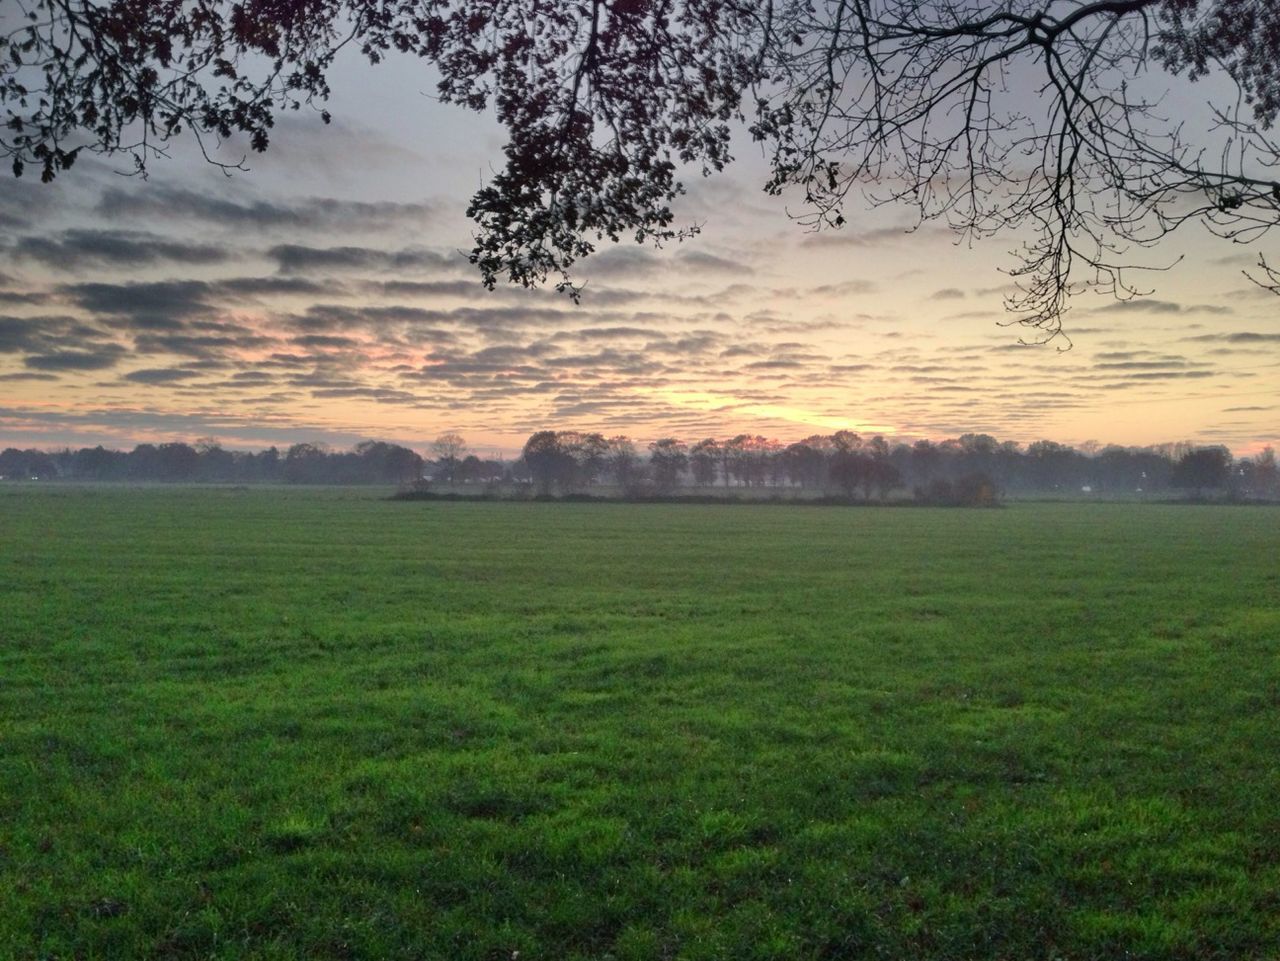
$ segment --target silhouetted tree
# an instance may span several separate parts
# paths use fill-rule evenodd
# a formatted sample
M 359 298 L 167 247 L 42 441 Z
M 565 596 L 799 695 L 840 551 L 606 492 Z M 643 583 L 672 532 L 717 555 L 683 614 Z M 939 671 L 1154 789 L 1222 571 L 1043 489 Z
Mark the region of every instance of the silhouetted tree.
M 263 451 L 254 460 L 254 470 L 258 479 L 272 481 L 281 479 L 282 469 L 282 459 L 278 448 L 272 446 Z
M 951 481 L 945 478 L 938 477 L 914 488 L 913 496 L 916 502 L 936 506 L 946 506 L 955 504 L 954 488 Z
M 918 483 L 927 484 L 934 478 L 938 471 L 942 460 L 942 455 L 937 446 L 928 440 L 919 440 L 913 445 L 911 451 L 911 466 L 914 477 Z
M 830 446 L 834 452 L 850 452 L 860 450 L 863 443 L 862 439 L 857 433 L 842 428 L 830 436 Z
M 474 483 L 481 480 L 484 469 L 484 464 L 479 457 L 473 454 L 468 454 L 458 465 L 456 472 L 456 478 L 464 483 Z
M 693 445 L 689 453 L 690 468 L 695 482 L 698 486 L 707 487 L 713 486 L 715 482 L 717 471 L 721 463 L 722 453 L 719 442 L 713 438 L 706 438 Z
M 1280 473 L 1275 452 L 1271 447 L 1267 447 L 1252 460 L 1244 462 L 1248 465 L 1247 483 L 1249 490 L 1254 497 L 1269 499 L 1280 498 Z
M 1016 444 L 973 433 L 942 442 L 892 445 L 882 436 L 865 440 L 846 430 L 829 436 L 815 435 L 786 447 L 759 435 L 741 434 L 723 443 L 705 438 L 690 451 L 674 437 L 653 442 L 649 464 L 643 464 L 630 438 L 575 431 L 541 431 L 529 438 L 522 459 L 510 465 L 469 455 L 459 462 L 455 476 L 468 483 L 535 482 L 542 493 L 575 491 L 605 473 L 625 491 L 634 493 L 651 474 L 655 488 L 667 493 L 679 487 L 688 472 L 697 486 L 710 486 L 727 457 L 726 476 L 745 486 L 792 484 L 824 490 L 829 483 L 848 496 L 887 498 L 895 489 L 911 484 L 917 501 L 951 504 L 985 500 L 980 491 L 1009 489 L 1074 491 L 1082 481 L 1113 491 L 1160 492 L 1173 485 L 1198 492 L 1227 487 L 1233 497 L 1272 498 L 1280 496 L 1280 475 L 1272 449 L 1234 463 L 1225 447 L 1199 448 L 1185 442 L 1138 448 L 1090 445 L 1092 455 L 1052 441 L 1037 441 L 1022 452 Z M 0 453 L 0 479 L 132 480 L 174 482 L 279 482 L 319 484 L 409 484 L 421 478 L 423 462 L 419 454 L 399 445 L 369 439 L 346 451 L 333 451 L 321 444 L 294 444 L 283 458 L 274 446 L 258 453 L 226 450 L 208 437 L 194 443 L 139 444 L 128 454 L 99 447 L 50 451 L 7 449 Z M 975 464 L 992 466 L 993 471 L 973 469 Z
M 432 443 L 431 448 L 436 460 L 436 467 L 441 476 L 451 484 L 455 481 L 459 464 L 468 449 L 465 440 L 460 434 L 453 432 L 448 432 L 436 438 Z
M 169 482 L 187 481 L 196 478 L 200 465 L 199 453 L 191 445 L 180 442 L 170 442 L 159 445 L 155 452 L 157 479 Z
M 22 451 L 14 447 L 7 447 L 0 451 L 0 476 L 7 480 L 26 480 L 29 475 L 27 468 L 27 457 Z
M 1048 440 L 1041 440 L 1030 444 L 1027 449 L 1027 464 L 1032 486 L 1038 489 L 1074 489 L 1081 486 L 1083 459 L 1072 447 Z
M 870 460 L 859 451 L 846 446 L 841 446 L 834 451 L 831 457 L 829 471 L 831 479 L 848 497 L 852 497 L 858 489 L 869 490 L 868 469 Z
M 815 439 L 812 438 L 786 446 L 780 459 L 785 463 L 787 473 L 793 483 L 805 488 L 817 489 L 822 486 L 826 475 L 827 457 L 823 449 L 815 445 Z
M 574 436 L 569 449 L 578 465 L 581 482 L 587 485 L 595 484 L 606 469 L 610 453 L 610 445 L 604 436 L 596 431 L 584 434 L 578 434 Z
M 650 466 L 654 485 L 657 490 L 664 493 L 673 490 L 678 485 L 680 476 L 686 468 L 688 463 L 687 449 L 685 444 L 673 438 L 664 438 L 650 444 Z
M 1202 496 L 1205 490 L 1222 488 L 1228 481 L 1232 460 L 1230 452 L 1223 446 L 1197 448 L 1186 453 L 1178 460 L 1173 472 L 1171 482 L 1174 487 L 1194 490 L 1197 496 Z
M 901 474 L 887 455 L 881 458 L 872 458 L 868 472 L 870 485 L 880 500 L 886 499 L 891 491 L 901 486 Z
M 237 132 L 265 151 L 277 113 L 326 100 L 328 71 L 338 50 L 349 45 L 376 63 L 395 50 L 433 65 L 438 99 L 480 111 L 492 105 L 507 133 L 506 166 L 473 196 L 469 213 L 480 225 L 471 257 L 486 284 L 556 282 L 570 289 L 569 268 L 604 238 L 670 239 L 694 230 L 673 225 L 680 166 L 712 173 L 728 164 L 735 119 L 747 123 L 771 164 L 766 190 L 802 197 L 810 224 L 840 226 L 847 197 L 874 183 L 878 201 L 901 203 L 972 238 L 1011 228 L 1027 239 L 1013 272 L 1021 288 L 1008 302 L 1041 337 L 1055 334 L 1070 291 L 1088 285 L 1128 296 L 1128 248 L 1146 244 L 1192 219 L 1240 243 L 1258 239 L 1280 220 L 1275 174 L 1280 148 L 1268 130 L 1280 114 L 1280 5 L 1260 0 L 854 0 L 817 3 L 771 0 L 567 0 L 530 6 L 526 0 L 188 0 L 29 0 L 0 36 L 0 151 L 18 175 L 33 164 L 48 181 L 85 151 L 130 155 L 140 170 L 179 133 L 192 133 L 202 149 Z M 1194 113 L 1168 116 L 1131 81 L 1157 68 L 1196 80 L 1216 68 L 1235 84 L 1238 96 L 1194 130 Z
M 324 466 L 326 450 L 322 445 L 307 443 L 298 443 L 291 446 L 285 455 L 283 467 L 283 478 L 290 483 L 325 483 Z
M 498 484 L 508 477 L 508 466 L 500 460 L 494 459 L 482 459 L 475 455 L 468 455 L 462 462 L 459 468 L 459 478 L 467 483 Z
M 640 459 L 630 438 L 619 435 L 608 440 L 607 466 L 617 485 L 625 491 L 633 490 L 641 479 Z
M 954 503 L 959 506 L 980 507 L 991 507 L 997 504 L 1000 496 L 998 487 L 990 476 L 982 472 L 978 471 L 965 474 L 958 478 L 953 485 Z
M 8 448 L 0 452 L 0 478 L 16 480 L 47 480 L 57 476 L 56 468 L 53 460 L 47 453 L 32 449 L 22 450 L 15 448 Z
M 420 455 L 402 446 L 379 441 L 365 441 L 357 445 L 353 453 L 357 462 L 344 480 L 349 483 L 391 483 L 404 485 L 414 483 L 422 477 L 423 461 Z
M 198 458 L 197 475 L 202 480 L 210 482 L 222 482 L 234 480 L 236 467 L 236 459 L 233 453 L 224 449 L 216 438 L 207 437 L 197 439 L 194 446 Z
M 572 489 L 576 485 L 578 465 L 574 458 L 565 448 L 557 431 L 545 430 L 534 433 L 526 442 L 521 457 L 540 493 L 549 495 L 557 486 L 562 490 Z
M 737 478 L 743 486 L 754 487 L 762 485 L 768 472 L 768 462 L 774 448 L 767 439 L 760 435 L 740 434 L 724 443 L 722 450 L 727 476 L 731 475 Z
M 107 450 L 100 445 L 94 448 L 83 448 L 74 455 L 72 473 L 78 478 L 101 481 L 121 479 L 125 476 L 127 456 L 118 451 Z

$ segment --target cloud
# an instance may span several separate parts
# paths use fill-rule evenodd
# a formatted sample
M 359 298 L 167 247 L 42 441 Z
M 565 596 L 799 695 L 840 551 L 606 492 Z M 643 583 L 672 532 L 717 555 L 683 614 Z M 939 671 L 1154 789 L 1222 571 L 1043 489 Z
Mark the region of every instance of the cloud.
M 138 267 L 170 262 L 192 265 L 205 265 L 225 262 L 236 255 L 225 248 L 207 244 L 191 244 L 173 240 L 149 232 L 85 229 L 65 230 L 54 238 L 26 236 L 19 239 L 14 248 L 16 257 L 37 260 L 58 270 L 73 272 L 91 266 Z
M 123 351 L 123 347 L 115 343 L 109 333 L 87 324 L 74 317 L 60 315 L 28 317 L 0 315 L 0 353 L 37 354 L 47 359 L 36 364 L 47 363 L 52 370 L 57 361 L 48 359 L 66 355 L 71 357 L 70 364 L 75 364 L 79 352 Z
M 1146 361 L 1118 361 L 1098 363 L 1093 366 L 1096 370 L 1150 370 L 1173 369 L 1212 366 L 1206 363 L 1198 363 L 1179 358 L 1166 358 L 1166 359 Z
M 898 243 L 910 238 L 915 234 L 920 234 L 921 230 L 905 226 L 893 226 L 860 231 L 848 228 L 834 230 L 828 229 L 808 234 L 801 242 L 799 246 L 811 248 L 872 247 Z
M 1191 370 L 1189 371 L 1137 372 L 1123 374 L 1121 385 L 1128 382 L 1152 381 L 1182 379 L 1200 379 L 1217 376 L 1214 371 L 1206 370 Z M 1115 383 L 1103 386 L 1117 386 Z
M 236 437 L 240 441 L 252 443 L 290 444 L 303 438 L 348 447 L 368 438 L 366 433 L 319 426 L 297 417 L 268 416 L 255 412 L 240 414 L 216 410 L 191 413 L 181 413 L 131 407 L 103 406 L 95 409 L 67 410 L 0 408 L 0 421 L 10 428 L 19 425 L 54 443 L 80 444 L 115 443 L 123 436 L 135 442 L 139 434 L 189 439 L 204 436 Z
M 660 338 L 666 336 L 660 332 L 650 328 L 622 326 L 612 327 L 592 327 L 571 331 L 564 332 L 558 336 L 570 337 L 586 340 L 604 340 L 634 338 Z
M 674 272 L 685 276 L 728 275 L 745 276 L 755 274 L 752 265 L 739 260 L 691 248 L 682 248 L 673 254 L 660 255 L 649 249 L 636 246 L 614 246 L 583 259 L 578 269 L 584 278 L 605 279 L 619 278 L 638 279 Z
M 288 378 L 288 383 L 293 386 L 323 389 L 342 389 L 361 386 L 361 382 L 348 376 L 340 376 L 335 373 L 322 370 L 318 368 L 308 373 L 294 376 Z
M 743 275 L 754 274 L 754 268 L 743 262 L 705 252 L 700 250 L 686 248 L 679 251 L 674 259 L 679 266 L 688 272 L 704 274 L 709 273 Z
M 128 191 L 117 188 L 105 190 L 97 206 L 97 213 L 113 219 L 124 217 L 197 220 L 239 229 L 285 229 L 293 231 L 304 229 L 383 230 L 393 222 L 427 222 L 435 211 L 430 203 L 366 202 L 320 197 L 303 197 L 271 202 L 259 200 L 234 201 L 184 188 L 149 185 L 139 190 Z
M 641 277 L 655 272 L 661 268 L 662 260 L 649 249 L 632 246 L 615 246 L 592 255 L 581 262 L 580 269 L 585 276 L 594 278 Z
M 1091 313 L 1134 313 L 1167 314 L 1203 313 L 1215 315 L 1229 315 L 1235 312 L 1232 308 L 1215 305 L 1187 305 L 1156 299 L 1132 299 L 1112 302 L 1104 306 L 1092 309 Z
M 0 353 L 16 352 L 26 349 L 34 343 L 33 339 L 38 330 L 38 324 L 36 320 L 30 318 L 9 316 L 0 316 Z
M 332 296 L 344 294 L 346 289 L 339 281 L 329 279 L 320 280 L 291 276 L 269 276 L 267 277 L 243 277 L 218 280 L 214 286 L 219 291 L 235 297 L 259 297 L 282 296 L 300 297 L 311 296 Z
M 365 247 L 347 246 L 322 248 L 295 244 L 280 244 L 266 250 L 267 256 L 276 261 L 278 270 L 284 274 L 321 270 L 356 270 L 360 269 L 393 270 L 422 269 L 445 270 L 459 269 L 466 261 L 456 255 L 444 255 L 421 248 L 408 248 L 397 251 L 390 251 Z
M 557 369 L 572 369 L 586 372 L 591 375 L 596 376 L 605 371 L 632 375 L 637 374 L 652 374 L 668 369 L 666 364 L 652 360 L 644 351 L 624 351 L 613 349 L 605 349 L 592 354 L 583 354 L 547 357 L 542 363 L 547 367 Z
M 1280 333 L 1264 333 L 1248 331 L 1239 332 L 1221 333 L 1199 335 L 1183 338 L 1184 341 L 1228 343 L 1235 344 L 1247 344 L 1280 343 Z
M 854 279 L 831 284 L 826 284 L 810 288 L 806 293 L 815 296 L 840 296 L 872 294 L 878 291 L 878 285 L 871 281 L 858 279 Z
M 1258 258 L 1257 254 L 1244 253 L 1237 253 L 1212 259 L 1208 262 L 1216 266 L 1241 266 L 1256 267 L 1258 263 Z
M 467 330 L 495 334 L 531 327 L 561 326 L 572 322 L 580 316 L 570 311 L 551 308 L 485 307 L 460 307 L 448 310 L 427 310 L 415 311 L 421 322 L 455 324 Z M 407 310 L 411 308 L 387 308 L 397 310 Z
M 235 372 L 230 378 L 231 382 L 247 386 L 254 386 L 274 382 L 275 376 L 264 371 L 254 370 Z
M 118 364 L 126 352 L 123 346 L 116 344 L 109 344 L 93 350 L 70 350 L 54 351 L 49 353 L 28 355 L 24 360 L 25 366 L 31 369 L 43 371 L 88 371 L 108 368 Z
M 943 300 L 962 299 L 966 296 L 964 292 L 958 288 L 953 287 L 940 289 L 931 294 L 929 299 L 934 300 Z
M 1143 356 L 1151 356 L 1153 352 L 1142 350 L 1135 350 L 1133 351 L 1109 351 L 1096 353 L 1094 357 L 1098 360 L 1119 361 L 1136 359 Z
M 144 333 L 135 338 L 135 347 L 139 353 L 173 354 L 187 357 L 213 359 L 224 357 L 229 353 L 261 349 L 276 343 L 275 338 L 233 325 L 226 325 L 208 333 Z
M 501 293 L 518 295 L 524 292 L 522 288 L 506 288 L 501 291 L 486 292 L 477 278 L 469 280 L 464 279 L 443 281 L 399 281 L 369 282 L 364 285 L 366 289 L 384 296 L 399 297 L 416 297 L 431 298 L 443 296 L 460 297 L 468 297 L 483 293 L 490 296 Z
M 204 281 L 186 280 L 143 283 L 82 283 L 58 288 L 89 312 L 127 319 L 131 326 L 151 330 L 180 329 L 186 319 L 212 314 L 214 309 L 207 299 L 212 291 L 210 285 Z
M 939 319 L 950 322 L 972 320 L 990 320 L 1000 316 L 995 310 L 973 310 L 971 311 L 962 311 L 949 314 Z
M 353 338 L 334 335 L 310 334 L 290 338 L 290 344 L 306 348 L 332 348 L 339 349 L 354 348 L 360 346 L 360 342 Z
M 659 354 L 680 357 L 685 364 L 698 363 L 720 350 L 726 339 L 720 332 L 704 331 L 691 331 L 687 336 L 671 339 L 664 338 L 647 342 L 642 349 L 643 353 L 654 355 Z
M 49 303 L 50 297 L 48 293 L 41 291 L 6 291 L 0 290 L 0 304 L 21 305 L 39 305 Z
M 291 328 L 310 333 L 340 330 L 364 329 L 384 334 L 393 328 L 402 330 L 407 338 L 416 342 L 440 342 L 454 339 L 452 334 L 432 326 L 446 321 L 445 312 L 401 305 L 360 307 L 331 304 L 316 304 L 308 308 L 303 314 L 289 317 L 288 324 Z
M 409 403 L 414 402 L 418 399 L 413 393 L 387 388 L 357 387 L 346 387 L 311 390 L 311 396 L 318 398 L 343 398 L 354 399 L 361 398 L 374 400 L 380 403 Z
M 807 320 L 793 320 L 776 318 L 761 314 L 757 314 L 747 318 L 754 331 L 775 334 L 800 334 L 839 329 L 847 327 L 848 322 L 831 318 L 819 318 Z
M 199 371 L 182 368 L 158 368 L 156 369 L 140 369 L 125 374 L 123 379 L 136 383 L 152 385 L 160 385 L 178 382 L 201 376 Z
M 1182 306 L 1176 303 L 1152 299 L 1141 299 L 1139 300 L 1127 300 L 1114 302 L 1095 309 L 1095 312 L 1110 313 L 1136 312 L 1147 313 L 1175 314 L 1183 311 Z
M 8 230 L 27 229 L 53 211 L 63 200 L 63 194 L 58 185 L 47 185 L 34 183 L 28 179 L 18 180 L 7 176 L 4 189 L 0 191 L 0 227 Z

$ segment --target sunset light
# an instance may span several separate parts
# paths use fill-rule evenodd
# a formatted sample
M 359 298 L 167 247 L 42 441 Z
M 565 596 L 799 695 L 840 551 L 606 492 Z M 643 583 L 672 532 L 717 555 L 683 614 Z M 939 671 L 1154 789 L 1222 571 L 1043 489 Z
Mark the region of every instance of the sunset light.
M 0 0 L 0 961 L 1280 961 L 1280 0 Z

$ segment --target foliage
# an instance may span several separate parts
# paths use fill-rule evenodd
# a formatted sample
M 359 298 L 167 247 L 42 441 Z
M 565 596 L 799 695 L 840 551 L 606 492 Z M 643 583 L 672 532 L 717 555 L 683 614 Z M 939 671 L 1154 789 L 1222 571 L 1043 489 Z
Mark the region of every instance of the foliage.
M 1086 285 L 1133 297 L 1131 247 L 1148 245 L 1192 219 L 1235 241 L 1250 242 L 1267 233 L 1280 215 L 1279 148 L 1268 132 L 1280 109 L 1280 6 L 1255 0 L 716 0 L 360 0 L 196 0 L 183 4 L 128 0 L 29 0 L 6 19 L 0 39 L 0 104 L 7 115 L 0 148 L 18 174 L 33 163 L 47 181 L 85 150 L 131 156 L 140 171 L 173 138 L 187 131 L 211 157 L 206 141 L 244 135 L 254 150 L 266 150 L 277 114 L 322 103 L 330 92 L 326 76 L 339 50 L 351 44 L 375 63 L 395 53 L 419 57 L 436 68 L 440 100 L 477 110 L 493 108 L 507 132 L 506 166 L 473 196 L 469 211 L 480 227 L 471 257 L 488 287 L 503 279 L 527 285 L 547 280 L 576 293 L 569 270 L 602 239 L 673 240 L 697 229 L 675 226 L 671 203 L 681 191 L 681 167 L 712 173 L 729 163 L 734 123 L 748 124 L 771 160 L 770 191 L 799 191 L 812 226 L 841 226 L 850 192 L 914 207 L 922 220 L 941 220 L 968 238 L 1010 230 L 1026 244 L 1013 271 L 1021 287 L 1008 303 L 1041 339 L 1057 334 L 1070 293 Z M 1141 91 L 1152 66 L 1196 80 L 1214 72 L 1234 83 L 1240 99 L 1216 111 L 1207 129 L 1188 129 Z M 1264 260 L 1261 283 L 1275 286 Z
M 420 455 L 402 446 L 379 441 L 364 441 L 350 451 L 332 451 L 320 444 L 295 443 L 283 455 L 275 446 L 256 453 L 224 450 L 216 441 L 206 439 L 193 446 L 184 442 L 144 443 L 127 452 L 98 447 L 50 452 L 10 448 L 0 453 L 0 479 L 63 479 L 87 481 L 138 481 L 176 483 L 204 482 L 215 483 L 280 482 L 314 484 L 408 484 L 422 476 L 423 461 Z
M 679 484 L 681 476 L 688 466 L 689 460 L 686 445 L 675 438 L 664 438 L 650 444 L 650 467 L 655 488 L 660 492 L 669 492 Z
M 633 442 L 626 436 L 619 435 L 608 439 L 607 468 L 618 486 L 625 492 L 633 492 L 638 489 L 644 478 L 644 471 Z
M 580 473 L 578 461 L 574 458 L 567 443 L 554 431 L 539 431 L 532 435 L 524 446 L 521 459 L 528 469 L 535 483 L 543 494 L 548 493 L 557 486 L 565 490 L 575 488 Z
M 674 437 L 655 441 L 645 462 L 630 437 L 552 430 L 532 434 L 521 458 L 514 462 L 448 454 L 466 448 L 462 437 L 450 434 L 432 444 L 438 459 L 429 463 L 409 449 L 383 442 L 364 442 L 348 453 L 313 444 L 295 444 L 283 454 L 274 447 L 260 452 L 226 451 L 214 440 L 139 445 L 129 453 L 99 447 L 47 452 L 9 448 L 0 452 L 0 480 L 46 480 L 344 484 L 377 483 L 414 487 L 423 476 L 452 485 L 484 485 L 486 496 L 525 494 L 531 485 L 541 496 L 578 494 L 603 485 L 633 501 L 676 494 L 697 497 L 719 484 L 728 490 L 747 489 L 757 494 L 802 491 L 805 500 L 820 500 L 835 490 L 850 498 L 886 500 L 902 489 L 913 490 L 915 501 L 983 506 L 999 499 L 1001 493 L 1122 496 L 1167 494 L 1170 489 L 1224 490 L 1229 499 L 1280 500 L 1280 475 L 1272 449 L 1235 461 L 1224 448 L 1197 448 L 1187 443 L 1138 448 L 1086 446 L 1090 453 L 1044 439 L 1026 446 L 975 433 L 936 443 L 892 444 L 879 435 L 865 440 L 851 431 L 812 436 L 789 445 L 744 433 L 722 442 L 709 437 L 689 448 Z
M 455 432 L 446 432 L 435 439 L 431 446 L 436 459 L 436 467 L 440 474 L 451 483 L 457 479 L 463 458 L 467 451 L 466 441 L 461 435 Z
M 772 149 L 771 191 L 801 187 L 813 227 L 841 226 L 850 194 L 914 208 L 922 222 L 942 222 L 966 240 L 1010 232 L 1022 246 L 1011 272 L 1018 286 L 1006 304 L 1040 341 L 1057 336 L 1071 293 L 1092 286 L 1126 300 L 1143 292 L 1132 274 L 1153 265 L 1135 258 L 1134 248 L 1149 247 L 1183 224 L 1195 220 L 1233 242 L 1255 242 L 1280 220 L 1280 145 L 1268 133 L 1280 106 L 1280 5 L 1246 0 L 845 0 L 783 5 L 792 41 L 778 44 L 775 83 L 762 98 L 754 130 Z M 1187 107 L 1170 115 L 1151 72 L 1156 65 L 1196 80 L 1211 74 L 1232 88 L 1205 121 L 1187 120 Z
M 1171 479 L 1172 486 L 1185 489 L 1194 489 L 1198 495 L 1208 488 L 1221 488 L 1227 483 L 1233 461 L 1229 451 L 1222 447 L 1201 447 L 1187 452 L 1180 458 L 1174 469 Z
M 975 507 L 996 507 L 1000 502 L 1000 491 L 994 480 L 984 472 L 978 471 L 962 475 L 954 481 L 944 478 L 936 478 L 922 486 L 917 486 L 914 491 L 914 499 L 918 503 L 936 506 Z
M 359 491 L 40 488 L 0 487 L 4 548 L 0 553 L 0 958 L 275 958 L 623 959 L 1010 958 L 1270 960 L 1279 941 L 1280 838 L 1272 799 L 1280 794 L 1280 668 L 1274 656 L 1280 608 L 1274 561 L 1280 511 L 1115 505 L 1016 505 L 1004 511 L 839 511 L 778 507 L 390 503 Z

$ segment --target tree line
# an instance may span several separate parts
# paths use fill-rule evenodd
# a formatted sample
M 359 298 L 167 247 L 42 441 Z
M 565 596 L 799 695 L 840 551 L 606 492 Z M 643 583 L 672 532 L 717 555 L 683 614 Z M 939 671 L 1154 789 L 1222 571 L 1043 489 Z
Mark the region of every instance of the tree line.
M 939 442 L 892 443 L 880 435 L 864 438 L 847 429 L 787 444 L 749 433 L 722 440 L 708 438 L 689 445 L 673 437 L 653 441 L 644 452 L 628 437 L 546 429 L 530 436 L 519 463 L 540 493 L 571 493 L 607 483 L 633 493 L 671 494 L 681 487 L 794 489 L 872 500 L 906 495 L 931 502 L 982 502 L 1006 492 L 1135 493 L 1179 490 L 1200 495 L 1215 491 L 1248 498 L 1271 499 L 1280 496 L 1280 473 L 1271 447 L 1255 457 L 1236 460 L 1225 446 L 1197 446 L 1187 442 L 1140 447 L 1085 445 L 1080 449 L 1044 439 L 1025 446 L 974 432 Z
M 1215 493 L 1249 499 L 1280 499 L 1280 472 L 1273 449 L 1236 460 L 1225 447 L 1174 443 L 1143 447 L 1084 445 L 1078 448 L 1043 439 L 1025 446 L 974 432 L 939 442 L 893 443 L 881 436 L 864 438 L 847 429 L 787 444 L 752 434 L 687 443 L 669 436 L 643 445 L 628 437 L 576 431 L 541 430 L 530 436 L 517 460 L 481 459 L 456 432 L 443 434 L 430 444 L 429 458 L 402 445 L 370 440 L 343 451 L 308 442 L 254 452 L 227 450 L 214 439 L 138 445 L 128 452 L 100 447 L 49 451 L 8 449 L 0 452 L 0 479 L 213 483 L 377 484 L 424 488 L 484 487 L 562 496 L 595 492 L 632 497 L 751 490 L 780 494 L 790 491 L 869 501 L 908 497 L 934 503 L 987 503 L 1006 493 Z
M 203 439 L 191 444 L 183 442 L 138 445 L 128 452 L 101 447 L 49 451 L 8 449 L 0 452 L 0 479 L 157 482 L 164 483 L 291 483 L 344 485 L 353 484 L 412 484 L 423 475 L 424 458 L 406 447 L 379 441 L 366 441 L 347 451 L 335 451 L 323 444 L 299 443 L 282 450 L 273 446 L 258 452 L 227 450 L 214 440 Z

